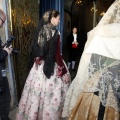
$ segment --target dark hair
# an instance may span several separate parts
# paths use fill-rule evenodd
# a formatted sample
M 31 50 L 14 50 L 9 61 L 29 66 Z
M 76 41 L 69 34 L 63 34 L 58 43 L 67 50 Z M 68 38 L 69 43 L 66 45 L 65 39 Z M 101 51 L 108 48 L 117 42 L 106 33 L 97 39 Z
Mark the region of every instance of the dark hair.
M 61 14 L 56 10 L 51 9 L 50 12 L 49 17 L 49 21 L 48 19 L 49 23 L 51 19 L 53 17 L 57 18 L 56 17 L 59 15 Z
M 60 13 L 56 10 L 49 9 L 51 10 L 46 11 L 43 15 L 39 23 L 37 31 L 37 36 L 39 36 L 39 32 L 44 29 L 45 32 L 46 30 L 45 30 L 46 28 L 48 30 L 46 34 L 46 32 L 44 33 L 45 34 L 41 33 L 42 35 L 40 35 L 44 38 L 45 38 L 44 44 L 43 45 L 39 45 L 39 42 L 38 45 L 40 46 L 36 47 L 36 50 L 34 50 L 38 53 L 34 55 L 37 56 L 41 56 L 45 62 L 44 61 L 43 71 L 47 78 L 50 78 L 52 76 L 54 72 L 55 60 L 56 49 L 58 36 L 58 31 L 55 26 L 51 25 L 53 24 L 48 24 L 51 22 L 51 18 L 53 17 L 57 18 L 55 17 L 59 16 Z M 50 34 L 50 37 L 48 41 L 47 42 L 46 35 L 47 34 Z M 55 32 L 53 36 L 52 35 L 52 30 L 56 31 Z
M 79 29 L 75 26 L 73 26 L 72 29 L 73 31 L 74 28 Z
M 55 58 L 56 50 L 58 35 L 58 31 L 55 27 L 55 26 L 51 24 L 48 26 L 47 24 L 51 23 L 52 16 L 53 17 L 57 18 L 55 17 L 59 16 L 60 13 L 56 10 L 51 9 L 47 11 L 43 14 L 43 16 L 41 21 L 41 25 L 40 27 L 41 29 L 43 25 L 46 25 L 47 30 L 49 26 L 50 29 L 48 31 L 51 33 L 46 33 L 49 34 L 53 35 L 51 34 L 52 30 L 56 31 L 55 32 L 54 35 L 50 37 L 51 38 L 47 41 L 45 43 L 43 47 L 43 54 L 41 55 L 44 60 L 44 62 L 43 71 L 46 77 L 49 78 L 54 74 Z M 45 36 L 42 37 L 46 37 L 46 35 L 45 33 Z

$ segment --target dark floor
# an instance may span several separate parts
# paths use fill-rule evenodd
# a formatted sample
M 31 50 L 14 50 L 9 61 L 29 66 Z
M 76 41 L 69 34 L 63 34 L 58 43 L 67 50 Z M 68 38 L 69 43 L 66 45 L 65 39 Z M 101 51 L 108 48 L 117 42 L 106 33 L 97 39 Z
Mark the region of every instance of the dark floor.
M 71 75 L 71 79 L 73 80 L 76 75 L 79 63 L 81 55 L 81 53 L 79 53 L 79 49 L 78 48 L 77 58 L 76 59 L 75 70 L 74 71 L 71 69 L 69 69 L 69 71 Z M 68 58 L 68 51 L 65 45 L 63 47 L 62 55 L 64 60 L 67 66 Z

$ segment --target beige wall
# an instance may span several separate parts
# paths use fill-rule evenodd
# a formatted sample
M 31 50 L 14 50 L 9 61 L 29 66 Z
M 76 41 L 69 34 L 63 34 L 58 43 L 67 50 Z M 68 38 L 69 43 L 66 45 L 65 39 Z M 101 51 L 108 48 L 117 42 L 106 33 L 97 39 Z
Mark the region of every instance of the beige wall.
M 2 41 L 5 41 L 5 27 L 1 27 L 3 28 L 0 28 L 0 34 Z M 0 0 L 0 9 L 4 10 L 3 9 L 3 0 Z

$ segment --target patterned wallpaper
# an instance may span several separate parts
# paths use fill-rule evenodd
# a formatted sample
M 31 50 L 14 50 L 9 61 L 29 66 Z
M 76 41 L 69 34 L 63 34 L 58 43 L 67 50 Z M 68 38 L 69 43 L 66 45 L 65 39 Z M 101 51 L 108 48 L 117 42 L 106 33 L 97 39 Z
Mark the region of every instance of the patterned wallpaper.
M 14 47 L 20 49 L 19 54 L 13 56 L 14 58 L 14 65 L 15 77 L 17 89 L 18 99 L 19 99 L 25 83 L 27 77 L 30 70 L 29 63 L 31 58 L 30 56 L 32 49 L 33 46 L 35 41 L 36 36 L 35 35 L 35 31 L 38 24 L 39 18 L 39 7 L 38 0 L 11 0 L 11 2 L 12 8 L 11 6 L 12 12 L 11 10 L 12 16 L 12 32 L 16 39 L 14 42 Z

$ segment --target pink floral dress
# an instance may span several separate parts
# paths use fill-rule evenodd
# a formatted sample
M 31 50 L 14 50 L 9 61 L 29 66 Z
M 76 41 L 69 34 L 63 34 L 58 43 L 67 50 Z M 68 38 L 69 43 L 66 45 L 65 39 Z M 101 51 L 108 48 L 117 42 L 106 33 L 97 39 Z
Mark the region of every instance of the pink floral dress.
M 58 67 L 57 63 L 55 64 L 54 73 L 51 77 L 50 79 L 46 78 L 46 77 L 43 72 L 43 69 L 44 61 L 42 61 L 41 66 L 40 64 L 36 70 L 36 64 L 35 62 L 29 74 L 25 84 L 24 88 L 18 108 L 16 116 L 16 120 L 59 120 L 61 115 L 62 110 L 65 97 L 70 82 L 67 83 L 63 82 L 65 79 L 69 79 L 70 81 L 70 74 L 68 73 L 61 77 L 58 77 Z

